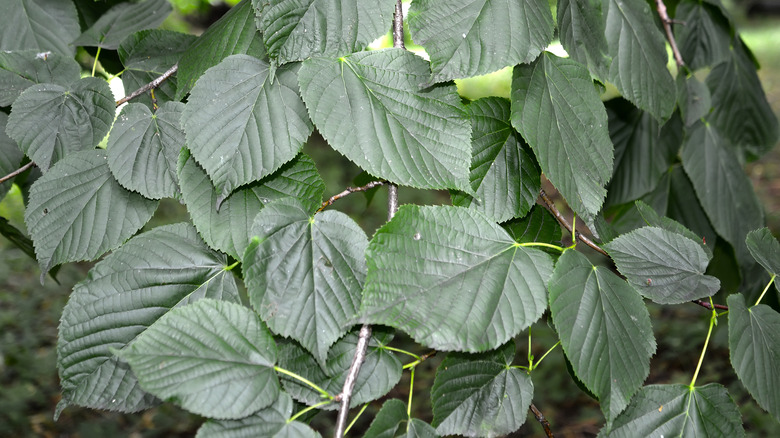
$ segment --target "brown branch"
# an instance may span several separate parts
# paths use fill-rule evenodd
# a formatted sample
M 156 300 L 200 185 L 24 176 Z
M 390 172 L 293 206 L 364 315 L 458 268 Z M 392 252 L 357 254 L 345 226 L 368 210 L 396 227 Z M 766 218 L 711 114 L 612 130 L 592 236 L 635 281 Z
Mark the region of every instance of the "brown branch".
M 121 99 L 116 102 L 116 106 L 119 106 L 140 95 L 144 93 L 160 86 L 163 82 L 169 78 L 176 72 L 178 68 L 178 64 L 175 64 L 160 76 L 155 79 L 149 83 L 136 90 L 125 97 Z
M 543 428 L 545 433 L 548 438 L 553 438 L 554 436 L 551 430 L 549 422 L 545 417 L 541 411 L 531 402 L 530 409 L 536 418 Z
M 588 246 L 598 252 L 608 257 L 608 254 L 594 242 L 586 236 L 573 229 L 571 225 L 563 216 L 551 200 L 547 195 L 544 190 L 540 190 L 540 197 L 548 209 L 554 216 L 559 223 L 567 230 L 575 236 L 575 238 L 581 241 Z
M 31 161 L 18 169 L 2 177 L 0 177 L 0 184 L 15 177 L 20 174 L 36 165 Z
M 372 331 L 370 325 L 366 324 L 361 327 L 355 352 L 350 368 L 341 393 L 333 399 L 340 402 L 339 414 L 337 420 L 334 436 L 337 438 L 343 437 L 346 425 L 350 402 L 353 390 L 361 367 L 365 359 L 368 343 Z
M 666 6 L 662 0 L 656 0 L 657 11 L 661 19 L 666 35 L 671 47 L 678 68 L 684 66 L 685 64 L 680 53 L 671 28 L 672 21 L 668 15 Z
M 377 181 L 373 181 L 363 186 L 359 187 L 348 187 L 343 191 L 329 198 L 327 201 L 323 202 L 321 206 L 317 211 L 318 212 L 323 210 L 334 203 L 336 201 L 352 193 L 366 191 L 376 187 L 378 187 L 389 183 L 383 180 L 379 180 Z
M 709 310 L 712 310 L 710 303 L 702 300 L 693 300 L 692 303 L 696 304 L 705 308 Z M 728 306 L 719 304 L 714 304 L 714 308 L 721 310 L 729 310 Z

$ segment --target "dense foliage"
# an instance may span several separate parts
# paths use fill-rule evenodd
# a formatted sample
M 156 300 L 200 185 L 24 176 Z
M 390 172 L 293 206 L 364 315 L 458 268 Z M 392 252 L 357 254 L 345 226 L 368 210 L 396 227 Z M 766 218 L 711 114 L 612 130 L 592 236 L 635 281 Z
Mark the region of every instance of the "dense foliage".
M 755 61 L 719 0 L 683 0 L 667 5 L 636 0 L 559 0 L 552 13 L 547 0 L 414 0 L 406 17 L 411 39 L 425 49 L 425 58 L 403 48 L 399 4 L 386 0 L 243 0 L 198 37 L 157 29 L 172 9 L 167 0 L 95 3 L 90 0 L 11 0 L 0 18 L 0 147 L 1 197 L 15 181 L 24 191 L 28 237 L 0 217 L 0 232 L 39 261 L 42 281 L 64 263 L 102 258 L 73 289 L 61 319 L 57 349 L 62 398 L 55 417 L 70 405 L 133 413 L 167 401 L 207 418 L 197 436 L 317 436 L 307 422 L 314 411 L 328 411 L 339 434 L 348 410 L 383 397 L 432 353 L 418 355 L 393 346 L 397 330 L 444 357 L 431 384 L 432 424 L 411 417 L 411 400 L 386 399 L 365 436 L 499 436 L 518 430 L 530 411 L 551 434 L 534 404 L 534 371 L 545 358 L 517 355 L 515 337 L 531 337 L 533 325 L 550 323 L 557 333 L 572 379 L 600 404 L 604 417 L 603 436 L 740 436 L 745 434 L 736 404 L 721 383 L 696 384 L 712 329 L 727 314 L 730 360 L 736 375 L 760 406 L 780 421 L 780 313 L 764 302 L 780 268 L 780 244 L 764 226 L 763 210 L 742 168 L 778 142 L 778 125 L 758 81 Z M 711 313 L 709 332 L 690 384 L 644 385 L 657 344 L 645 299 L 663 305 L 695 305 Z M 453 205 L 389 205 L 389 220 L 369 238 L 355 219 L 330 207 L 348 194 L 385 185 L 450 191 Z M 330 146 L 360 167 L 371 182 L 324 200 L 325 186 L 313 159 L 300 151 L 316 130 Z M 511 95 L 469 101 L 459 96 L 453 80 L 491 73 L 512 66 Z M 192 220 L 142 231 L 164 197 L 181 201 Z M 541 188 L 550 181 L 573 214 L 573 224 Z M 117 101 L 98 70 L 106 79 L 120 74 L 128 97 Z M 393 26 L 394 48 L 367 49 Z M 558 38 L 568 57 L 545 51 Z M 90 59 L 91 74 L 76 60 Z M 605 92 L 622 96 L 604 101 Z

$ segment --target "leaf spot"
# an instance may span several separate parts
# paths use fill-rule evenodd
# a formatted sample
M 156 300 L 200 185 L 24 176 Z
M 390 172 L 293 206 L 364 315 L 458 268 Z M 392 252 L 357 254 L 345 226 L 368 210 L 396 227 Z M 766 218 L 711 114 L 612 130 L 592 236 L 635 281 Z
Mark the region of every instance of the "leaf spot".
M 421 238 L 421 234 L 418 232 L 417 232 L 413 235 L 413 239 L 416 241 L 419 241 Z

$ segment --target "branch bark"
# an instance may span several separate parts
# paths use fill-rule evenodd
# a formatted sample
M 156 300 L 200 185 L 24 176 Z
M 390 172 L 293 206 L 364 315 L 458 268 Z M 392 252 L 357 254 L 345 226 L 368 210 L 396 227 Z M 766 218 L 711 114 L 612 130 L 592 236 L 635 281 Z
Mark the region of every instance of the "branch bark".
M 575 238 L 581 241 L 591 248 L 605 256 L 609 257 L 607 253 L 594 242 L 586 236 L 573 229 L 571 224 L 566 220 L 543 189 L 540 192 L 540 197 L 548 209 L 554 216 L 559 223 L 567 230 L 575 236 Z
M 352 193 L 366 191 L 389 183 L 383 180 L 379 180 L 377 181 L 373 181 L 363 186 L 359 187 L 348 187 L 343 191 L 331 197 L 326 201 L 323 202 L 321 206 L 317 211 L 318 212 L 323 210 L 334 203 L 336 201 Z
M 20 174 L 36 165 L 34 164 L 36 163 L 30 162 L 16 170 L 2 177 L 0 177 L 0 184 L 15 177 Z
M 547 437 L 550 438 L 555 438 L 551 430 L 549 422 L 540 410 L 531 402 L 530 409 L 539 423 L 541 424 Z
M 684 66 L 685 64 L 680 53 L 671 28 L 672 21 L 668 15 L 667 9 L 663 1 L 664 0 L 656 0 L 657 11 L 661 19 L 666 35 L 671 47 L 678 68 Z

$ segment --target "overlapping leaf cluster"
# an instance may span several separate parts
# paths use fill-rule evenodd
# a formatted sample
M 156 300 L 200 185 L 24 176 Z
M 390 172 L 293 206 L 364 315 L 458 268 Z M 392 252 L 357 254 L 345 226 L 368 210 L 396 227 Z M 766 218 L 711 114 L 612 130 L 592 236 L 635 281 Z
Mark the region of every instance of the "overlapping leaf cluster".
M 411 38 L 428 52 L 425 59 L 401 48 L 365 50 L 390 27 L 393 1 L 244 0 L 198 38 L 156 28 L 172 9 L 165 0 L 120 3 L 96 17 L 80 16 L 71 0 L 13 0 L 0 22 L 0 106 L 11 111 L 0 112 L 0 174 L 11 172 L 29 158 L 42 172 L 29 190 L 25 219 L 43 276 L 60 263 L 103 258 L 75 288 L 62 317 L 57 351 L 63 396 L 58 412 L 71 404 L 132 413 L 166 400 L 209 419 L 197 436 L 317 436 L 294 412 L 293 400 L 328 411 L 341 390 L 357 344 L 356 323 L 378 324 L 357 381 L 352 406 L 381 398 L 399 382 L 403 366 L 389 345 L 397 329 L 427 347 L 446 352 L 432 388 L 433 424 L 412 418 L 399 400 L 387 400 L 365 436 L 504 435 L 520 428 L 533 398 L 532 366 L 517 366 L 513 339 L 548 312 L 575 378 L 598 399 L 606 420 L 603 435 L 697 434 L 735 437 L 744 433 L 734 404 L 723 386 L 643 385 L 656 344 L 644 298 L 660 304 L 679 304 L 716 295 L 723 283 L 706 270 L 714 257 L 739 268 L 717 275 L 749 294 L 768 270 L 773 279 L 780 271 L 780 245 L 763 226 L 763 213 L 741 164 L 766 152 L 778 139 L 778 126 L 759 84 L 753 59 L 718 0 L 679 2 L 673 17 L 688 24 L 675 30 L 685 64 L 670 74 L 664 35 L 647 3 L 641 0 L 559 0 L 554 18 L 546 1 L 413 1 L 407 15 Z M 301 152 L 315 128 L 332 147 L 375 178 L 408 187 L 450 190 L 454 206 L 405 206 L 369 239 L 353 218 L 336 211 L 319 211 L 326 187 L 312 159 Z M 780 339 L 776 336 L 780 315 L 765 304 L 748 307 L 743 294 L 728 297 L 731 358 L 736 373 L 763 408 L 780 420 Z M 596 264 L 572 247 L 561 248 L 561 229 L 553 217 L 536 204 L 543 175 L 600 240 L 618 271 Z M 74 46 L 117 52 L 128 93 L 177 65 L 177 74 L 152 93 L 117 110 L 106 81 L 80 76 Z M 465 103 L 452 80 L 489 73 L 513 66 L 510 98 L 490 97 Z M 139 233 L 164 197 L 184 203 L 192 224 L 172 224 Z M 623 97 L 602 103 L 600 86 L 614 86 Z M 548 52 L 556 29 L 568 59 Z M 25 237 L 3 221 L 0 232 L 24 244 Z M 240 297 L 237 280 L 247 287 L 246 301 Z

